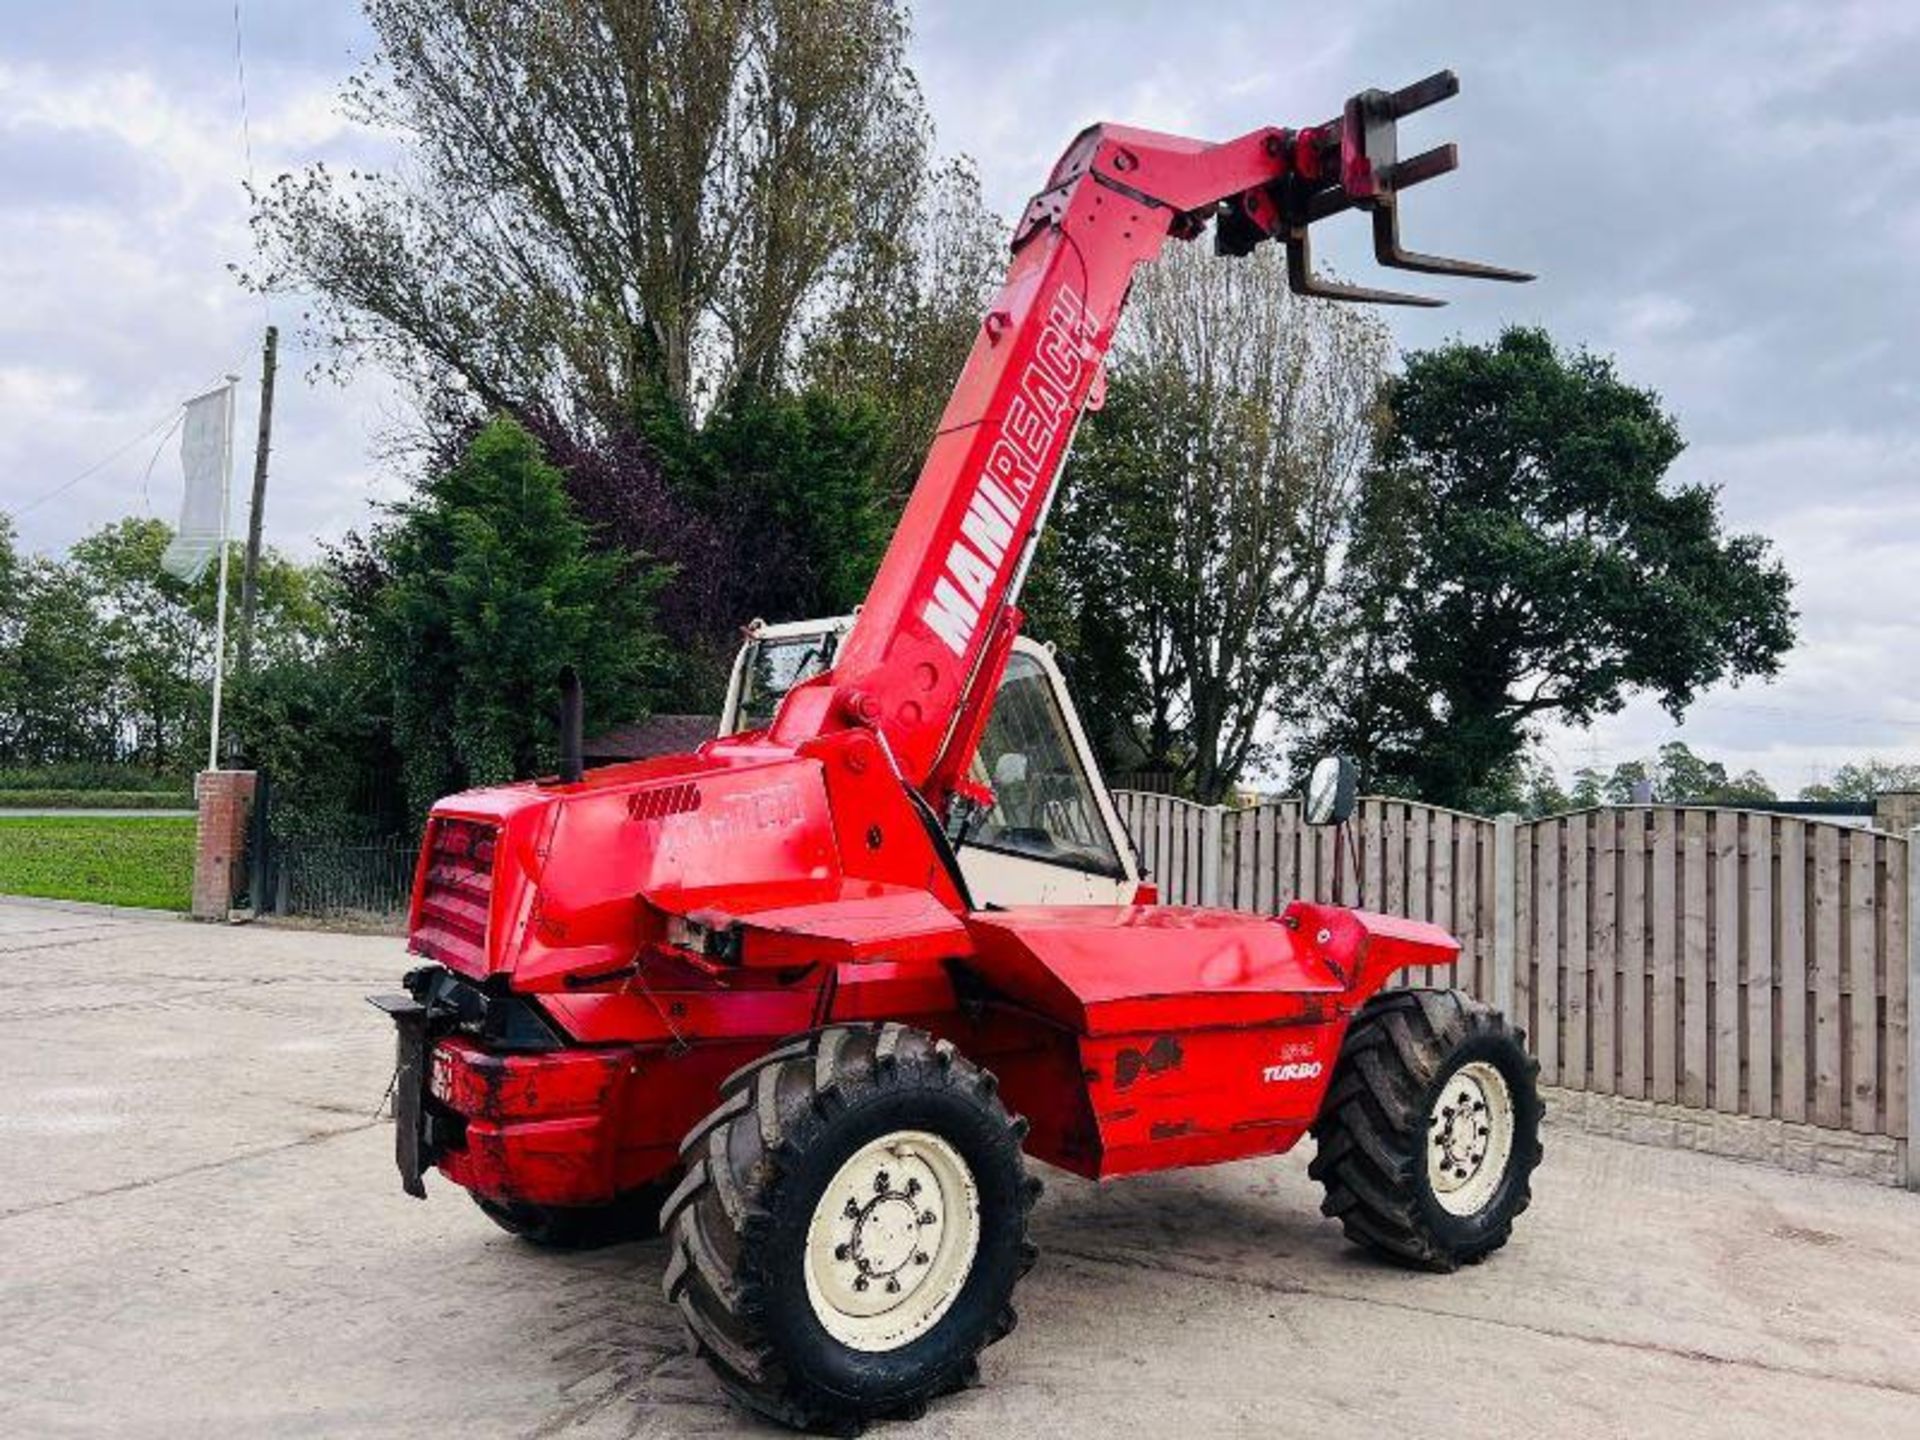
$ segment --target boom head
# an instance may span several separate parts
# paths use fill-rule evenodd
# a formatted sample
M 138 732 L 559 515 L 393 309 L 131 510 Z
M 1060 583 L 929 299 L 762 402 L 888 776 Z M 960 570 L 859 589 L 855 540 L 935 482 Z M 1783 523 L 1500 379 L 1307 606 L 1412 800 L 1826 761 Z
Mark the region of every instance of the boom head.
M 1340 118 L 1297 131 L 1280 130 L 1267 138 L 1285 172 L 1221 202 L 1215 229 L 1216 253 L 1244 256 L 1265 239 L 1280 239 L 1287 249 L 1289 284 L 1296 293 L 1334 300 L 1433 307 L 1446 303 L 1438 298 L 1334 282 L 1314 274 L 1309 227 L 1345 210 L 1360 209 L 1370 213 L 1376 259 L 1382 266 L 1431 274 L 1515 282 L 1531 281 L 1532 274 L 1497 266 L 1410 251 L 1400 243 L 1398 204 L 1400 192 L 1457 168 L 1458 148 L 1450 142 L 1401 161 L 1398 156 L 1397 121 L 1458 94 L 1459 78 L 1448 69 L 1397 91 L 1365 90 L 1347 100 Z

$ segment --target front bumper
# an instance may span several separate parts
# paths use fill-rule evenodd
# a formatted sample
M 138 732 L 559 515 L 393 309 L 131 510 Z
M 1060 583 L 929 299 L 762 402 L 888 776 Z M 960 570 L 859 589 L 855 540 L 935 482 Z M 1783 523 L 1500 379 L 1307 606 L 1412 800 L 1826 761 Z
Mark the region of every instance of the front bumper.
M 396 1162 L 405 1192 L 424 1198 L 424 1172 L 436 1166 L 451 1181 L 490 1199 L 556 1206 L 590 1206 L 610 1202 L 618 1189 L 614 1119 L 619 1088 L 635 1069 L 633 1047 L 568 1047 L 544 1038 L 539 1049 L 501 1050 L 497 999 L 434 968 L 408 976 L 409 994 L 369 998 L 396 1023 L 396 1067 L 393 1092 Z

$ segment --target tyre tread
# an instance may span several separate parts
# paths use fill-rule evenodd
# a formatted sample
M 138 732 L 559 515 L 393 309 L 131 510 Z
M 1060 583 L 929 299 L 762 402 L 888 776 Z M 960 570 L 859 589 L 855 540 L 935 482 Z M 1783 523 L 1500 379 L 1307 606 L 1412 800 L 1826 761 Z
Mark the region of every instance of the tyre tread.
M 953 1355 L 913 1391 L 889 1402 L 885 1412 L 863 1410 L 788 1371 L 761 1336 L 759 1282 L 746 1254 L 756 1225 L 769 1219 L 766 1199 L 832 1117 L 876 1085 L 918 1084 L 960 1091 L 1003 1125 L 1016 1154 L 1027 1125 L 1002 1107 L 992 1075 L 923 1031 L 892 1023 L 833 1025 L 784 1044 L 726 1078 L 719 1103 L 689 1136 L 683 1153 L 696 1157 L 661 1213 L 672 1246 L 663 1286 L 725 1390 L 747 1408 L 787 1426 L 855 1434 L 867 1419 L 917 1416 L 931 1400 L 977 1380 L 977 1351 L 1013 1332 L 1018 1315 L 1009 1303 L 992 1318 L 973 1350 Z M 1041 1188 L 1038 1179 L 1023 1174 L 1019 1194 L 1018 1274 L 1025 1274 L 1038 1252 L 1026 1237 L 1027 1217 Z
M 1467 1246 L 1448 1246 L 1424 1217 L 1413 1187 L 1426 1142 L 1425 1117 L 1419 1102 L 1457 1048 L 1475 1036 L 1501 1036 L 1520 1049 L 1529 1086 L 1538 1072 L 1537 1062 L 1524 1052 L 1524 1034 L 1489 1007 L 1453 990 L 1410 989 L 1381 992 L 1365 1005 L 1348 1028 L 1334 1078 L 1313 1128 L 1317 1151 L 1308 1171 L 1325 1189 L 1322 1213 L 1339 1220 L 1349 1239 L 1401 1263 L 1442 1272 L 1479 1260 L 1508 1243 L 1514 1218 L 1525 1211 L 1531 1200 L 1530 1179 L 1542 1153 L 1535 1128 L 1521 1127 L 1515 1142 L 1531 1149 L 1515 1155 L 1515 1188 L 1502 1219 Z M 1528 1097 L 1535 1116 L 1538 1097 Z

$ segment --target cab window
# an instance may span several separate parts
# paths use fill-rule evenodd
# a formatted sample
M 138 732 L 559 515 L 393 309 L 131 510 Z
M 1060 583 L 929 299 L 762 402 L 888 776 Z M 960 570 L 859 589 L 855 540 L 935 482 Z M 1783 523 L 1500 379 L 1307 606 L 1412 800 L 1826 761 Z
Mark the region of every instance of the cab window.
M 839 636 L 833 631 L 751 642 L 746 658 L 735 719 L 734 734 L 769 727 L 782 699 L 791 688 L 829 668 Z
M 1124 870 L 1104 824 L 1089 778 L 1081 765 L 1048 674 L 1033 656 L 1017 653 L 1011 657 L 973 765 L 974 779 L 994 791 L 995 803 L 969 834 L 967 844 L 1118 877 Z

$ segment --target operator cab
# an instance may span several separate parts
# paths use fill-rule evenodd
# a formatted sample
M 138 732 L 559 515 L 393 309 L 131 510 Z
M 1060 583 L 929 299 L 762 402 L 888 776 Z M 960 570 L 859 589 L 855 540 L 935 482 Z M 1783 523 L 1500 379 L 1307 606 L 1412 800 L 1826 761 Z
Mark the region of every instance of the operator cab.
M 972 765 L 972 779 L 994 791 L 994 804 L 955 839 L 961 868 L 977 905 L 1132 904 L 1140 886 L 1137 862 L 1048 647 L 1019 636 L 1011 654 Z M 734 663 L 721 722 L 723 736 L 767 727 L 788 689 L 829 668 L 853 616 L 773 625 L 755 621 Z

